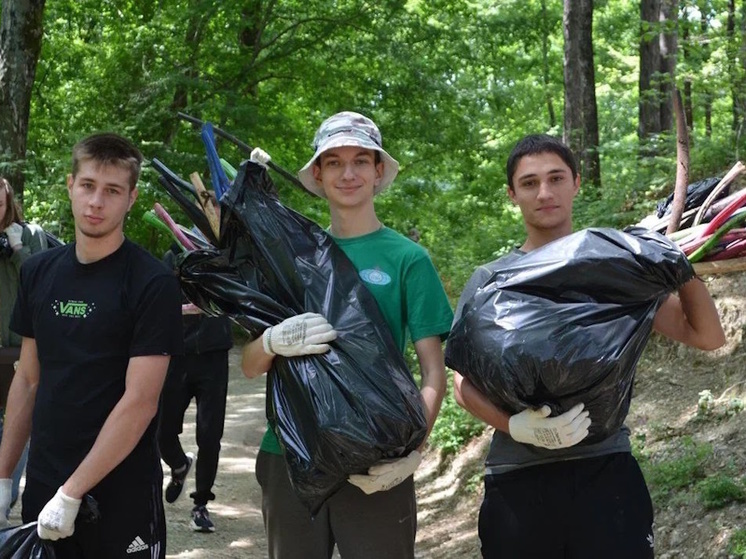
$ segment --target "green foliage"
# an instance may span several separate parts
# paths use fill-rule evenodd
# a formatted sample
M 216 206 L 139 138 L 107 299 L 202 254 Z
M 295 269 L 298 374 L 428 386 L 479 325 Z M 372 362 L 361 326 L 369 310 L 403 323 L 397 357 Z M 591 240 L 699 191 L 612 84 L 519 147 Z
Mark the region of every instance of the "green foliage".
M 743 483 L 723 474 L 718 474 L 707 478 L 698 482 L 695 488 L 701 502 L 707 510 L 719 509 L 724 507 L 733 502 L 746 502 L 746 494 Z
M 734 531 L 730 537 L 728 544 L 728 554 L 734 554 L 739 559 L 746 559 L 746 529 L 739 529 Z
M 700 480 L 704 479 L 706 474 L 705 466 L 712 455 L 712 448 L 709 444 L 695 443 L 690 437 L 685 437 L 678 452 L 673 456 L 664 460 L 654 461 L 646 457 L 644 451 L 637 456 L 654 502 L 659 505 L 669 499 L 675 492 L 688 488 Z
M 253 146 L 263 146 L 278 164 L 294 173 L 310 155 L 313 132 L 324 117 L 344 108 L 370 114 L 382 129 L 385 147 L 402 163 L 398 180 L 377 202 L 381 219 L 402 233 L 417 229 L 454 301 L 476 265 L 491 260 L 523 241 L 522 221 L 505 194 L 504 164 L 513 143 L 529 132 L 562 133 L 563 85 L 562 3 L 539 0 L 508 0 L 501 2 L 314 0 L 265 3 L 230 0 L 164 0 L 157 2 L 111 2 L 107 0 L 60 0 L 46 3 L 43 44 L 32 101 L 28 142 L 26 215 L 67 241 L 74 236 L 64 184 L 72 145 L 83 136 L 98 130 L 118 131 L 136 141 L 147 158 L 158 158 L 183 177 L 197 170 L 209 185 L 204 152 L 196 130 L 176 117 L 177 110 L 210 121 Z M 629 0 L 607 0 L 594 6 L 594 40 L 603 196 L 581 194 L 576 203 L 575 228 L 594 226 L 622 227 L 638 221 L 672 190 L 675 176 L 674 138 L 664 135 L 653 139 L 661 156 L 640 158 L 637 136 L 639 5 Z M 734 61 L 739 46 L 727 38 L 724 0 L 709 2 L 703 29 L 695 11 L 683 6 L 682 25 L 688 25 L 689 38 L 682 37 L 677 80 L 691 82 L 693 114 L 691 181 L 725 173 L 746 148 L 746 134 L 737 139 L 732 130 L 732 86 L 741 76 Z M 159 254 L 169 242 L 141 222 L 138 215 L 159 201 L 182 223 L 189 225 L 158 184 L 154 171 L 146 169 L 140 187 L 140 198 L 127 225 L 127 235 Z M 329 223 L 325 205 L 277 179 L 281 200 L 324 226 Z M 247 154 L 219 139 L 219 154 L 236 166 Z M 711 131 L 705 130 L 705 105 L 710 102 Z
M 452 383 L 452 378 L 449 374 L 448 388 L 439 414 L 429 438 L 430 443 L 441 450 L 444 455 L 452 455 L 460 451 L 469 441 L 483 432 L 485 425 L 460 407 L 453 396 Z

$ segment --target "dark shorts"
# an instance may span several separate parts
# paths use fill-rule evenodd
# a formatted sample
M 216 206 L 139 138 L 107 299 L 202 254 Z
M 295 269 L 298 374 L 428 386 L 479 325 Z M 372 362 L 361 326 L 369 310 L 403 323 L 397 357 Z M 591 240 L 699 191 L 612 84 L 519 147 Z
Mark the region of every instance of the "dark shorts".
M 479 515 L 479 533 L 484 559 L 599 559 L 644 559 L 654 557 L 653 538 L 653 511 L 650 496 L 638 464 L 630 453 L 617 453 L 599 457 L 566 461 L 531 467 L 485 478 L 485 495 Z
M 58 540 L 53 543 L 57 559 L 165 559 L 166 539 L 165 520 L 162 501 L 162 481 L 155 479 L 149 484 L 135 484 L 123 485 L 107 484 L 106 479 L 91 491 L 91 495 L 96 499 L 100 514 L 98 521 L 93 523 L 83 518 L 84 514 L 80 512 L 76 520 L 75 531 L 71 537 Z M 41 510 L 57 491 L 57 487 L 53 488 L 28 479 L 22 498 L 22 516 L 24 523 L 36 521 Z
M 268 542 L 268 555 L 270 559 L 331 559 L 335 546 L 344 559 L 413 559 L 417 521 L 413 476 L 392 489 L 367 495 L 349 482 L 330 498 L 313 519 L 293 491 L 283 456 L 259 451 L 256 464 L 256 476 L 262 490 L 262 510 Z

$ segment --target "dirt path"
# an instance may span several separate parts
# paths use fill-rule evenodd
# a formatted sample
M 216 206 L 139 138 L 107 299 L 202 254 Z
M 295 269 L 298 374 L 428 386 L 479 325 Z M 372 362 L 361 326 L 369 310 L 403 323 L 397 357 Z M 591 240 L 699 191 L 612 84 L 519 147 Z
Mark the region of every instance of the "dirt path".
M 236 348 L 230 353 L 230 372 L 225 427 L 218 474 L 214 489 L 217 499 L 208 505 L 212 519 L 216 526 L 216 532 L 211 534 L 194 533 L 189 527 L 190 513 L 192 503 L 188 496 L 193 487 L 193 469 L 183 496 L 173 505 L 166 504 L 167 534 L 167 557 L 183 559 L 266 558 L 267 554 L 260 505 L 260 492 L 254 476 L 254 466 L 256 455 L 265 427 L 265 376 L 249 381 L 240 372 L 240 351 Z M 184 431 L 181 440 L 185 450 L 198 451 L 194 440 L 195 424 L 195 407 L 192 402 L 185 418 Z M 164 473 L 167 481 L 168 469 Z
M 254 475 L 255 457 L 266 425 L 264 404 L 265 377 L 249 381 L 240 373 L 240 352 L 236 348 L 231 352 L 227 412 L 218 476 L 214 490 L 217 499 L 208 505 L 217 532 L 210 534 L 193 533 L 189 527 L 191 504 L 188 493 L 194 485 L 192 472 L 184 496 L 174 504 L 166 506 L 168 536 L 167 557 L 175 559 L 266 559 L 267 551 L 260 506 L 260 491 Z M 418 510 L 418 531 L 417 558 L 430 559 L 457 557 L 469 559 L 479 557 L 476 530 L 476 518 L 479 502 L 477 498 L 464 504 L 457 493 L 481 467 L 484 440 L 474 443 L 474 453 L 464 453 L 455 463 L 443 465 L 434 453 L 425 455 L 425 459 L 417 474 Z M 194 404 L 187 411 L 182 439 L 185 450 L 197 451 L 194 436 Z

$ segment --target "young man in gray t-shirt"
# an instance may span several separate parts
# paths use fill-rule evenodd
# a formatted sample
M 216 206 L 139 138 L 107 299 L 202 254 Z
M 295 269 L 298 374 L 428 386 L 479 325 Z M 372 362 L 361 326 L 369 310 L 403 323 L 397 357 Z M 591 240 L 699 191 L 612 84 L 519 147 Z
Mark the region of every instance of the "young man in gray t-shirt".
M 590 419 L 582 404 L 557 417 L 549 417 L 548 405 L 538 410 L 526 409 L 512 416 L 496 406 L 459 373 L 454 372 L 454 391 L 458 404 L 496 429 L 486 461 L 485 494 L 479 517 L 479 531 L 483 556 L 488 559 L 541 557 L 545 559 L 573 558 L 638 559 L 653 557 L 654 547 L 652 503 L 639 467 L 630 451 L 629 432 L 626 426 L 599 443 L 575 446 L 587 436 Z M 477 268 L 461 295 L 456 311 L 457 322 L 466 304 L 495 271 L 516 260 L 526 253 L 572 233 L 572 204 L 581 184 L 572 152 L 557 139 L 544 135 L 530 135 L 521 140 L 510 154 L 507 165 L 508 195 L 521 211 L 527 235 L 523 245 L 497 260 Z M 716 308 L 704 284 L 695 277 L 683 285 L 676 295 L 669 295 L 656 313 L 652 327 L 665 336 L 691 346 L 706 350 L 716 349 L 724 343 L 724 335 Z

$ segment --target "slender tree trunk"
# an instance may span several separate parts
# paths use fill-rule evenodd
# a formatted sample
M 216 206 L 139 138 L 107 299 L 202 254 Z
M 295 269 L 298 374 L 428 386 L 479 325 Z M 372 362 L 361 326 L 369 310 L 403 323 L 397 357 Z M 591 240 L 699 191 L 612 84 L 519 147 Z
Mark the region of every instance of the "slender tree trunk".
M 711 87 L 707 80 L 702 80 L 703 98 L 703 106 L 705 118 L 705 134 L 709 139 L 712 135 L 712 107 L 713 97 Z M 700 30 L 701 34 L 704 39 L 702 48 L 703 50 L 703 64 L 708 62 L 710 57 L 710 51 L 708 34 L 709 32 L 709 25 L 708 16 L 706 10 L 701 9 L 700 14 Z M 687 115 L 688 119 L 692 115 Z M 691 129 L 691 120 L 690 127 Z
M 738 74 L 739 78 L 737 88 L 738 92 L 737 129 L 742 134 L 746 134 L 746 0 L 743 0 L 741 8 L 740 37 L 740 70 Z
M 593 0 L 564 0 L 564 68 L 565 98 L 564 141 L 574 152 L 578 158 L 585 183 L 599 188 L 601 184 L 599 155 L 598 150 L 599 140 L 595 85 L 594 63 L 592 37 Z
M 192 92 L 192 85 L 196 82 L 199 72 L 198 67 L 199 52 L 205 21 L 209 16 L 203 13 L 197 2 L 192 2 L 185 37 L 185 43 L 187 47 L 188 56 L 182 72 L 182 77 L 175 87 L 171 107 L 174 113 L 186 110 L 190 105 L 190 96 Z M 174 118 L 171 125 L 165 130 L 165 144 L 170 145 L 179 129 L 179 122 Z
M 542 40 L 542 71 L 546 102 L 549 120 L 549 129 L 556 127 L 556 118 L 550 86 L 551 84 L 550 73 L 550 69 L 548 57 L 549 45 L 549 33 L 547 29 L 541 34 Z M 541 19 L 543 23 L 548 21 L 546 5 L 546 0 L 541 0 Z
M 677 50 L 678 0 L 661 0 L 660 13 L 661 33 L 659 37 L 660 42 L 661 64 L 659 71 L 661 76 L 660 87 L 660 97 L 661 131 L 672 131 L 674 127 L 673 98 Z
M 693 125 L 694 121 L 693 116 L 694 111 L 693 108 L 692 89 L 693 85 L 691 75 L 691 70 L 684 79 L 684 84 L 683 103 L 686 120 L 690 133 L 693 129 Z M 691 69 L 693 66 L 690 43 L 691 39 L 689 14 L 688 10 L 684 10 L 684 19 L 680 23 L 682 38 L 682 51 L 684 59 L 689 65 Z
M 660 0 L 641 0 L 640 6 L 641 10 L 640 48 L 639 97 L 638 137 L 642 144 L 651 136 L 660 132 L 661 128 L 659 105 L 659 96 L 657 84 L 657 74 L 661 64 L 660 59 L 659 23 L 660 5 Z
M 25 180 L 24 173 L 31 97 L 37 64 L 42 45 L 44 0 L 3 0 L 0 15 L 0 171 L 11 183 L 22 201 Z

